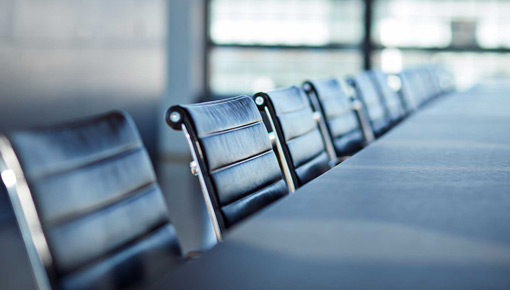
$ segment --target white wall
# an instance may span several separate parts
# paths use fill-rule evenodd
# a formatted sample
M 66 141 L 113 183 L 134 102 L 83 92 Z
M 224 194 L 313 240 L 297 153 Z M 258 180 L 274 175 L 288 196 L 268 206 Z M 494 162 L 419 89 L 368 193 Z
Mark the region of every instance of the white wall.
M 0 0 L 0 132 L 33 126 L 53 123 L 115 109 L 123 109 L 132 114 L 153 157 L 156 149 L 158 109 L 159 102 L 165 88 L 165 51 L 166 17 L 164 0 L 110 0 L 106 1 L 90 0 L 71 1 L 67 0 Z

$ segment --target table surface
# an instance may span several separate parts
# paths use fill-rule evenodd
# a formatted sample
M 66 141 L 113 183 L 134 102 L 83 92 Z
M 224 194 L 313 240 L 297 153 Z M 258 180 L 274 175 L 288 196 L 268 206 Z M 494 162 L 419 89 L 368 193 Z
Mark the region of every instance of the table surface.
M 455 94 L 435 101 L 409 118 L 380 139 L 349 159 L 300 189 L 296 193 L 277 202 L 233 229 L 226 235 L 223 242 L 197 259 L 164 277 L 153 289 L 408 289 L 508 289 L 510 285 L 510 83 L 492 82 L 463 93 Z

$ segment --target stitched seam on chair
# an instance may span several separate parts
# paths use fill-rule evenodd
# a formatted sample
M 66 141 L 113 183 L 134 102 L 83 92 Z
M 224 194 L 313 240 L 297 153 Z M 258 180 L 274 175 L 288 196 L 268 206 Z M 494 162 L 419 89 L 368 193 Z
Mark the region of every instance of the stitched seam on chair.
M 350 120 L 344 117 L 342 118 L 334 118 L 329 120 L 328 123 L 331 129 L 331 132 L 333 135 L 338 128 L 343 126 L 343 128 L 345 128 L 347 124 L 352 125 L 346 128 L 349 130 L 358 129 L 359 127 L 359 123 L 352 119 L 354 119 L 354 116 L 352 116 L 353 118 L 351 119 Z M 342 125 L 338 125 L 337 122 L 340 122 L 341 124 Z
M 329 107 L 328 103 L 333 102 L 335 103 L 347 101 L 348 100 L 342 100 L 343 98 L 347 99 L 347 97 L 340 96 L 336 96 L 332 94 L 329 97 L 325 98 L 320 98 L 320 102 L 322 103 L 324 107 Z M 348 105 L 348 102 L 344 102 L 347 103 Z
M 339 94 L 334 92 L 333 93 L 329 92 L 330 93 L 322 94 L 318 94 L 318 96 L 321 101 L 325 101 L 336 98 Z
M 309 107 L 306 103 L 303 103 L 302 106 L 295 108 L 292 110 L 286 111 L 282 111 L 278 112 L 278 114 L 279 116 L 292 113 L 302 110 L 303 110 Z
M 300 163 L 296 164 L 295 163 L 295 168 L 301 167 L 303 165 L 309 162 L 314 159 L 321 154 L 325 152 L 325 150 L 319 150 L 317 153 L 306 159 L 301 161 Z
M 199 135 L 199 138 L 205 138 L 209 137 L 223 134 L 233 132 L 251 127 L 263 122 L 260 120 L 256 120 L 256 121 L 237 126 L 226 129 L 219 130 Z
M 320 151 L 316 154 L 306 160 L 303 161 L 299 164 L 295 166 L 296 168 L 296 170 L 300 167 L 314 160 L 315 159 L 316 159 L 322 154 L 326 152 L 323 150 L 322 150 Z
M 122 156 L 126 156 L 133 153 L 143 149 L 143 144 L 139 142 L 126 145 L 114 149 L 102 151 L 101 153 L 96 153 L 92 160 L 88 160 L 84 163 L 84 159 L 89 159 L 92 157 L 84 158 L 80 158 L 76 161 L 68 162 L 58 168 L 37 172 L 38 173 L 28 171 L 27 174 L 32 180 L 32 181 L 36 181 L 50 176 L 57 175 L 71 171 L 87 167 L 93 165 L 101 163 L 105 161 L 112 160 Z
M 208 172 L 212 175 L 222 171 L 236 166 L 242 164 L 240 163 L 248 162 L 255 159 L 259 158 L 273 151 L 272 148 L 265 150 L 259 153 L 253 155 L 240 160 L 238 160 L 232 163 L 227 164 L 213 170 L 211 170 Z
M 220 104 L 222 104 L 234 102 L 240 99 L 246 98 L 250 98 L 247 96 L 242 96 L 244 95 L 236 97 L 230 99 L 213 101 L 208 102 L 204 103 L 200 103 L 183 105 L 182 107 L 186 108 L 187 107 L 199 107 L 210 106 Z
M 86 216 L 102 210 L 109 207 L 113 206 L 118 203 L 124 200 L 145 194 L 149 192 L 156 187 L 156 183 L 154 179 L 153 181 L 144 184 L 126 192 L 115 197 L 90 207 L 81 210 L 75 211 L 69 214 L 46 222 L 46 226 L 49 227 L 61 226 L 65 224 L 70 223 L 79 219 Z
M 350 113 L 352 113 L 352 110 L 348 108 L 345 109 L 339 112 L 334 112 L 334 113 L 327 116 L 329 118 L 337 118 L 342 117 Z
M 270 180 L 266 183 L 262 185 L 257 188 L 245 193 L 238 198 L 228 203 L 229 204 L 221 205 L 221 207 L 222 209 L 249 197 L 258 192 L 279 182 L 283 180 L 282 176 L 279 176 L 273 181 L 274 180 Z
M 123 244 L 116 247 L 91 260 L 84 262 L 65 272 L 61 273 L 67 276 L 72 275 L 82 269 L 87 268 L 93 267 L 93 266 L 98 264 L 102 261 L 110 258 L 125 249 L 135 245 L 148 238 L 166 226 L 172 224 L 168 220 L 160 223 L 156 224 L 143 233 L 136 237 L 132 239 L 127 241 Z
M 286 140 L 287 142 L 287 143 L 295 140 L 306 135 L 310 134 L 314 131 L 318 129 L 316 125 L 312 127 L 311 126 L 310 130 L 307 131 L 302 133 L 302 134 L 295 136 L 290 139 Z
M 341 134 L 342 135 L 338 135 L 334 137 L 334 140 L 341 139 L 346 136 L 352 134 L 354 132 L 359 130 L 360 129 L 356 127 L 346 132 Z

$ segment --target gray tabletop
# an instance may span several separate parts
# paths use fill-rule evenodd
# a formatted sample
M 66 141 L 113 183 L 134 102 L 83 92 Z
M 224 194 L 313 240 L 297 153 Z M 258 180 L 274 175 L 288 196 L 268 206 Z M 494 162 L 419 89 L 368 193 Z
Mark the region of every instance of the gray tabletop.
M 436 101 L 345 162 L 233 229 L 220 244 L 204 255 L 165 277 L 155 288 L 160 289 L 510 289 L 510 84 L 491 82 L 464 93 L 456 94 Z

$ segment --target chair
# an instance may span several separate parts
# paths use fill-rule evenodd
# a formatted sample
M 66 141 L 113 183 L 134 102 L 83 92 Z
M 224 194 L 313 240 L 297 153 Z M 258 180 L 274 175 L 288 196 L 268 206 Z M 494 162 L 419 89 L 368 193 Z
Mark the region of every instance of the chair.
M 182 130 L 186 137 L 193 157 L 192 168 L 193 173 L 198 175 L 211 220 L 214 226 L 218 241 L 224 231 L 254 213 L 287 194 L 289 190 L 280 168 L 279 162 L 273 150 L 269 136 L 258 110 L 250 97 L 246 96 L 240 96 L 223 100 L 196 104 L 172 106 L 167 112 L 166 119 L 169 126 L 176 130 Z
M 375 137 L 379 137 L 391 128 L 391 119 L 387 111 L 385 102 L 378 92 L 377 88 L 371 76 L 369 71 L 365 71 L 357 75 L 346 79 L 346 82 L 355 89 L 357 97 L 362 103 L 371 125 Z
M 425 66 L 421 66 L 414 69 L 417 76 L 419 84 L 423 93 L 423 103 L 427 103 L 431 101 L 434 98 L 433 85 L 432 81 L 426 70 Z
M 292 85 L 292 87 L 265 92 L 260 92 L 254 95 L 254 99 L 257 106 L 262 113 L 266 114 L 271 125 L 272 130 L 276 133 L 276 142 L 279 153 L 284 163 L 288 165 L 292 179 L 296 188 L 301 186 L 330 169 L 330 164 L 336 162 L 336 156 L 332 160 L 326 148 L 326 139 L 330 136 L 323 136 L 317 122 L 321 115 L 314 115 L 308 98 L 302 89 Z M 329 152 L 334 152 L 333 148 Z
M 453 92 L 456 90 L 455 85 L 455 78 L 451 71 L 447 69 L 447 67 L 443 65 L 436 65 L 436 74 L 438 78 L 441 92 L 441 94 L 448 94 Z
M 375 83 L 380 93 L 383 97 L 385 101 L 389 116 L 391 120 L 392 126 L 398 123 L 404 119 L 408 113 L 405 107 L 404 101 L 402 99 L 388 84 L 387 76 L 381 70 L 375 70 L 371 72 L 375 82 Z
M 32 270 L 22 236 L 17 223 L 15 215 L 6 189 L 0 177 L 0 257 L 0 289 L 5 290 L 32 289 L 36 289 L 37 286 L 33 278 Z M 3 165 L 0 165 L 0 173 L 4 171 Z
M 436 91 L 436 85 L 434 77 L 431 73 L 430 71 L 430 67 L 428 65 L 424 65 L 419 68 L 421 77 L 425 88 L 426 94 L 427 102 L 432 101 L 438 94 Z
M 435 65 L 426 65 L 425 69 L 428 75 L 430 82 L 430 89 L 432 93 L 433 98 L 436 98 L 442 95 L 441 87 L 439 77 L 437 71 L 437 66 Z
M 326 120 L 319 125 L 324 124 L 326 132 L 333 141 L 335 152 L 340 160 L 352 155 L 362 149 L 373 137 L 371 129 L 369 124 L 361 110 L 361 104 L 355 106 L 349 99 L 336 79 L 323 79 L 321 80 L 307 81 L 303 84 L 303 88 L 309 97 L 314 111 L 319 111 Z
M 151 163 L 133 122 L 127 114 L 120 112 L 112 113 L 68 124 L 16 132 L 0 138 L 0 150 L 3 167 L 2 179 L 8 190 L 20 225 L 39 288 L 46 289 L 53 287 L 61 289 L 122 289 L 145 288 L 180 263 L 180 251 L 175 231 L 169 220 L 164 198 L 157 183 Z
M 417 82 L 416 74 L 411 70 L 405 70 L 397 74 L 401 82 L 401 87 L 400 92 L 401 98 L 405 101 L 406 107 L 407 112 L 413 112 L 419 109 L 423 105 L 424 101 L 423 95 L 419 86 Z

